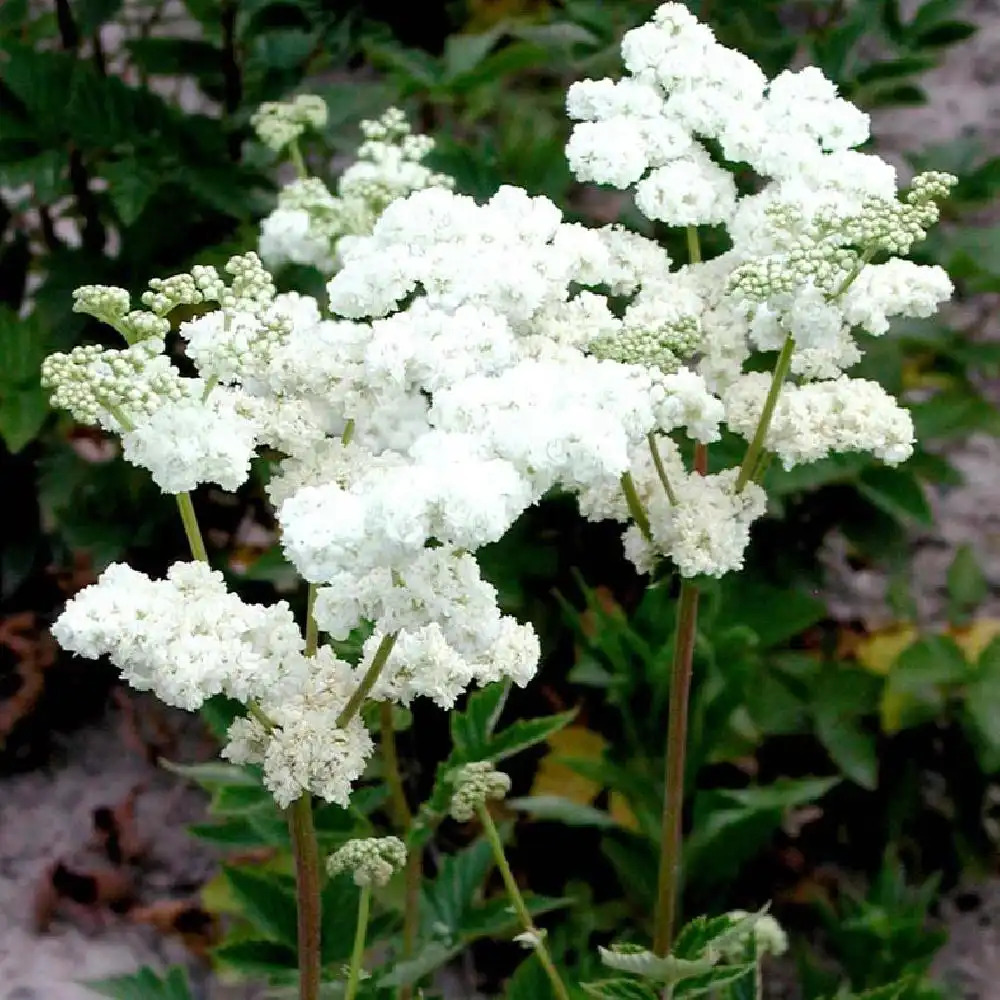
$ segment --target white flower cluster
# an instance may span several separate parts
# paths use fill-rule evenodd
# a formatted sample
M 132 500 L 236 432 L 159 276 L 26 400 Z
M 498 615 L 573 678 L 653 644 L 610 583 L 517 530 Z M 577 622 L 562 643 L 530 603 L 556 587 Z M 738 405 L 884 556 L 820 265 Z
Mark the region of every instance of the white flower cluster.
M 358 150 L 358 159 L 340 175 L 335 196 L 319 178 L 301 177 L 279 191 L 277 207 L 262 221 L 259 248 L 260 256 L 273 270 L 288 264 L 310 265 L 327 274 L 332 274 L 337 264 L 340 242 L 352 236 L 369 234 L 376 220 L 390 203 L 415 191 L 431 188 L 451 188 L 452 177 L 430 170 L 423 162 L 435 146 L 432 137 L 412 133 L 401 110 L 390 108 L 379 120 L 361 122 L 365 141 Z
M 353 782 L 360 778 L 374 748 L 370 734 L 357 713 L 344 720 L 343 715 L 360 679 L 353 666 L 336 658 L 327 646 L 313 656 L 300 658 L 294 684 L 274 685 L 273 672 L 262 670 L 257 678 L 260 709 L 267 715 L 267 724 L 257 714 L 233 721 L 222 755 L 235 763 L 261 765 L 265 784 L 283 809 L 306 792 L 347 807 Z
M 644 312 L 644 325 L 621 343 L 596 344 L 602 356 L 666 365 L 697 351 L 700 369 L 716 389 L 737 376 L 750 350 L 778 350 L 789 335 L 797 344 L 791 371 L 809 378 L 834 378 L 861 357 L 849 331 L 858 324 L 876 335 L 887 330 L 887 316 L 928 315 L 951 294 L 951 284 L 940 270 L 892 260 L 875 268 L 865 266 L 875 253 L 904 254 L 938 216 L 935 200 L 946 195 L 955 178 L 935 172 L 918 176 L 904 200 L 897 199 L 895 170 L 878 158 L 854 150 L 869 138 L 868 116 L 838 96 L 835 86 L 816 68 L 783 72 L 770 81 L 749 58 L 724 46 L 681 3 L 665 3 L 647 23 L 625 34 L 621 49 L 628 76 L 621 80 L 588 80 L 571 85 L 567 99 L 568 114 L 577 120 L 566 151 L 576 178 L 634 189 L 637 206 L 648 218 L 679 226 L 725 224 L 734 248 L 720 259 L 686 268 L 685 292 L 701 290 L 701 305 L 683 306 L 681 327 L 673 297 L 664 295 Z M 720 158 L 728 163 L 749 165 L 763 180 L 758 192 L 741 198 Z M 672 346 L 681 333 L 681 352 Z
M 289 608 L 283 602 L 269 607 L 245 604 L 227 589 L 221 575 L 203 563 L 174 563 L 165 580 L 155 581 L 123 564 L 114 564 L 104 571 L 98 582 L 72 598 L 52 629 L 62 647 L 91 658 L 107 655 L 131 685 L 140 690 L 152 690 L 164 703 L 191 710 L 199 708 L 207 698 L 221 693 L 244 701 L 258 696 L 262 677 L 279 687 L 302 666 L 303 640 Z
M 362 160 L 343 179 L 337 197 L 309 179 L 288 188 L 284 209 L 308 216 L 287 240 L 272 216 L 270 241 L 277 255 L 340 268 L 327 285 L 331 319 L 311 297 L 278 293 L 254 254 L 232 259 L 227 278 L 207 267 L 152 283 L 139 312 L 120 289 L 86 289 L 77 302 L 136 342 L 122 352 L 88 348 L 48 360 L 44 374 L 58 404 L 123 436 L 126 457 L 149 468 L 164 490 L 181 493 L 210 480 L 233 490 L 243 482 L 258 445 L 283 453 L 269 481 L 285 554 L 317 589 L 314 621 L 329 636 L 368 635 L 357 665 L 341 662 L 325 647 L 308 659 L 283 607 L 265 614 L 228 595 L 208 570 L 186 568 L 155 584 L 121 567 L 75 599 L 59 624 L 60 639 L 86 655 L 110 654 L 131 681 L 188 707 L 219 690 L 255 703 L 256 710 L 233 726 L 226 756 L 260 765 L 278 802 L 288 804 L 305 790 L 345 803 L 373 745 L 358 710 L 365 697 L 406 703 L 425 696 L 447 709 L 470 684 L 506 679 L 525 685 L 536 669 L 540 647 L 532 629 L 502 614 L 495 589 L 481 576 L 475 552 L 504 536 L 523 511 L 554 489 L 576 494 L 584 517 L 625 521 L 624 550 L 642 572 L 668 557 L 683 576 L 720 575 L 741 568 L 753 521 L 764 514 L 766 494 L 753 480 L 762 457 L 750 448 L 742 466 L 701 475 L 681 462 L 681 434 L 701 447 L 719 438 L 722 425 L 775 453 L 787 467 L 843 450 L 868 451 L 890 463 L 906 459 L 914 441 L 910 417 L 880 386 L 842 374 L 860 355 L 853 328 L 883 334 L 892 316 L 928 316 L 951 291 L 946 274 L 893 258 L 923 233 L 950 179 L 925 174 L 900 201 L 892 168 L 852 149 L 867 136 L 867 122 L 815 69 L 783 74 L 769 83 L 753 62 L 720 46 L 681 4 L 668 3 L 622 43 L 628 79 L 574 84 L 567 104 L 579 124 L 566 151 L 578 176 L 636 188 L 639 205 L 650 217 L 681 225 L 724 223 L 733 249 L 712 260 L 676 268 L 656 243 L 615 226 L 593 229 L 567 221 L 551 201 L 507 186 L 483 205 L 454 192 L 421 164 L 429 141 L 410 135 L 397 111 L 368 126 Z M 757 430 L 776 379 L 742 370 L 753 351 L 779 350 L 795 381 L 781 388 L 769 427 Z M 177 331 L 198 376 L 182 378 L 164 352 L 163 321 L 178 304 L 198 313 Z M 705 140 L 729 160 L 749 163 L 765 182 L 757 193 L 738 198 L 730 173 L 711 158 Z M 473 767 L 469 789 L 500 791 L 499 780 Z
M 842 376 L 836 379 L 785 387 L 778 399 L 765 441 L 766 448 L 778 457 L 786 469 L 822 459 L 835 452 L 870 452 L 887 464 L 896 465 L 910 457 L 914 440 L 913 424 L 909 414 L 878 383 Z M 728 428 L 750 440 L 756 430 L 769 386 L 769 377 L 760 373 L 749 373 L 728 389 L 725 396 Z

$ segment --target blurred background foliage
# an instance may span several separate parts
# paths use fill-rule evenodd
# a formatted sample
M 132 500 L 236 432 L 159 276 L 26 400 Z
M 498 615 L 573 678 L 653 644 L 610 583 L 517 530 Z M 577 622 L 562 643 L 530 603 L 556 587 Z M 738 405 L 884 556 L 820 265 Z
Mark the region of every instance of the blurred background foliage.
M 505 182 L 551 197 L 577 218 L 599 224 L 616 220 L 663 238 L 680 261 L 685 247 L 649 228 L 619 193 L 576 186 L 565 167 L 564 89 L 573 79 L 619 74 L 619 37 L 656 7 L 645 0 L 454 0 L 403 5 L 387 0 L 5 0 L 0 7 L 0 474 L 6 487 L 0 619 L 32 636 L 64 597 L 115 558 L 157 571 L 184 549 L 172 505 L 101 436 L 50 412 L 37 378 L 45 354 L 105 336 L 94 322 L 71 311 L 71 291 L 83 283 L 119 284 L 138 294 L 147 280 L 255 246 L 258 220 L 274 202 L 277 181 L 269 153 L 250 138 L 249 117 L 259 103 L 306 90 L 324 95 L 331 110 L 327 131 L 304 150 L 312 171 L 332 181 L 359 143 L 358 123 L 395 102 L 439 141 L 432 165 L 455 176 L 458 189 L 483 198 Z M 917 622 L 906 583 L 912 529 L 934 530 L 925 486 L 958 484 L 948 446 L 972 432 L 1000 432 L 1000 415 L 977 387 L 1000 370 L 1000 347 L 958 309 L 932 320 L 900 322 L 887 337 L 869 341 L 856 374 L 876 378 L 911 407 L 921 445 L 911 462 L 892 471 L 860 455 L 767 474 L 772 510 L 756 531 L 747 573 L 715 585 L 706 599 L 698 647 L 689 778 L 688 903 L 693 911 L 757 905 L 773 894 L 778 915 L 804 931 L 798 957 L 805 996 L 829 995 L 841 982 L 858 991 L 910 973 L 912 996 L 935 996 L 923 978 L 938 943 L 922 930 L 938 876 L 946 887 L 988 863 L 998 830 L 989 812 L 1000 755 L 1000 624 L 975 618 L 988 587 L 971 549 L 960 549 L 948 574 L 949 621 L 932 630 Z M 582 892 L 591 902 L 552 930 L 562 960 L 586 967 L 585 942 L 603 941 L 650 909 L 673 608 L 670 579 L 646 588 L 621 557 L 617 528 L 581 522 L 570 503 L 555 496 L 481 556 L 509 611 L 535 622 L 547 660 L 534 687 L 510 698 L 509 717 L 574 708 L 575 719 L 539 736 L 532 752 L 510 764 L 518 796 L 517 865 L 537 891 L 555 899 Z M 901 13 L 899 0 L 691 0 L 724 42 L 751 55 L 769 72 L 816 63 L 856 102 L 869 110 L 924 102 L 924 75 L 976 29 L 960 17 L 958 0 L 924 0 Z M 961 306 L 1000 289 L 1000 228 L 980 222 L 1000 191 L 1000 158 L 988 158 L 972 138 L 914 154 L 912 167 L 953 170 L 961 184 L 920 257 L 950 270 Z M 0 735 L 6 768 L 34 762 L 51 721 L 66 722 L 65 691 L 77 711 L 99 711 L 107 681 L 81 703 L 79 669 L 27 652 L 0 631 Z M 230 499 L 206 488 L 196 499 L 218 565 L 253 600 L 289 587 L 259 482 Z M 833 621 L 824 602 L 820 547 L 835 528 L 845 537 L 854 567 L 877 567 L 891 577 L 898 625 L 874 634 Z M 263 799 L 217 792 L 214 811 L 236 844 L 283 838 Z M 406 778 L 416 800 L 433 792 L 436 761 L 449 755 L 455 723 L 417 709 L 422 740 Z M 244 930 L 224 946 L 220 961 L 256 973 L 287 963 L 270 925 L 255 953 Z M 441 870 L 471 898 L 487 875 L 482 863 L 471 859 Z M 229 896 L 288 891 L 281 872 L 268 890 L 246 875 L 226 875 Z M 512 980 L 509 995 L 543 996 L 528 962 Z M 322 294 L 318 275 L 290 269 L 279 283 Z M 574 852 L 562 850 L 566 823 L 574 827 Z M 721 249 L 719 233 L 704 233 L 708 253 Z M 234 833 L 231 819 L 259 822 Z M 719 463 L 738 442 L 715 448 Z

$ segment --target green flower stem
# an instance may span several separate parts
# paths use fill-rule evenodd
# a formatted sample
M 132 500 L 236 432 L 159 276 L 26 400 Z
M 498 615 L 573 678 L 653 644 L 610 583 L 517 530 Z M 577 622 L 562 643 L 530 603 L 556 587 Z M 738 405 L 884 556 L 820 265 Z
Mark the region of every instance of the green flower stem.
M 688 226 L 686 230 L 688 254 L 690 263 L 700 263 L 702 259 L 698 228 L 695 226 Z
M 295 865 L 298 932 L 299 1000 L 319 1000 L 321 973 L 321 882 L 319 856 L 310 794 L 305 793 L 286 810 Z
M 415 950 L 419 925 L 419 913 L 420 891 L 423 872 L 422 866 L 423 852 L 422 846 L 409 846 L 404 871 L 404 917 L 402 947 L 403 958 L 412 957 Z M 414 988 L 411 983 L 400 988 L 400 1000 L 412 1000 Z
M 620 482 L 630 514 L 644 537 L 648 542 L 652 542 L 652 536 L 650 523 L 639 496 L 631 473 L 627 471 L 622 474 Z
M 384 776 L 390 790 L 390 803 L 394 822 L 397 828 L 405 833 L 409 830 L 412 818 L 406 797 L 399 766 L 392 712 L 392 704 L 388 702 L 379 702 L 380 737 L 380 747 L 384 768 Z
M 345 1000 L 354 1000 L 359 984 L 370 910 L 372 891 L 370 886 L 362 886 L 360 895 L 358 910 L 357 927 L 350 961 L 348 977 L 345 993 Z
M 257 703 L 251 700 L 245 706 L 249 715 L 259 721 L 266 731 L 270 732 L 277 726 L 274 722 L 260 707 Z
M 536 928 L 508 863 L 499 833 L 484 803 L 477 807 L 477 813 L 481 821 L 510 900 L 524 932 L 533 935 L 536 941 L 534 949 L 547 975 L 554 992 L 558 1000 L 569 1000 L 569 994 L 557 970 L 545 943 L 542 933 Z
M 297 140 L 293 140 L 289 145 L 288 149 L 290 159 L 295 169 L 298 178 L 301 179 L 308 177 L 308 171 L 299 144 Z
M 681 851 L 688 713 L 694 647 L 696 638 L 699 591 L 689 580 L 683 580 L 677 610 L 677 623 L 671 671 L 669 713 L 664 784 L 664 791 L 653 949 L 658 956 L 668 955 L 672 943 L 681 882 Z
M 304 655 L 308 657 L 315 656 L 318 648 L 318 626 L 314 616 L 314 609 L 318 588 L 316 584 L 310 583 L 308 587 Z
M 656 441 L 656 435 L 651 431 L 647 436 L 648 444 L 656 472 L 671 504 L 676 506 L 677 502 L 677 498 L 672 489 Z
M 199 561 L 208 562 L 207 551 L 199 527 L 191 498 L 188 492 L 176 494 L 175 499 L 177 504 L 193 558 Z
M 873 246 L 865 249 L 860 257 L 854 266 L 845 277 L 842 282 L 829 298 L 829 301 L 834 301 L 842 296 L 856 279 L 864 268 L 873 258 L 877 252 L 877 248 Z
M 390 801 L 394 822 L 405 838 L 412 826 L 413 818 L 406 796 L 399 765 L 391 703 L 381 701 L 379 705 L 381 738 L 380 746 L 384 767 L 385 776 L 390 792 Z M 409 847 L 404 872 L 405 886 L 402 943 L 401 955 L 404 960 L 412 957 L 415 948 L 419 921 L 419 893 L 422 874 L 422 847 Z M 400 988 L 399 994 L 400 1000 L 412 1000 L 413 986 L 407 985 Z
M 778 358 L 759 421 L 752 440 L 741 464 L 735 485 L 736 492 L 740 492 L 751 480 L 758 466 L 782 386 L 789 372 L 795 345 L 794 338 L 789 334 L 786 339 Z
M 351 441 L 355 432 L 355 422 L 354 418 L 349 418 L 346 422 L 341 437 L 341 441 L 344 446 L 348 445 Z
M 371 664 L 358 687 L 354 692 L 346 705 L 337 718 L 335 723 L 338 728 L 344 728 L 360 710 L 365 700 L 377 681 L 387 661 L 396 642 L 397 634 L 393 633 L 383 637 L 376 652 Z

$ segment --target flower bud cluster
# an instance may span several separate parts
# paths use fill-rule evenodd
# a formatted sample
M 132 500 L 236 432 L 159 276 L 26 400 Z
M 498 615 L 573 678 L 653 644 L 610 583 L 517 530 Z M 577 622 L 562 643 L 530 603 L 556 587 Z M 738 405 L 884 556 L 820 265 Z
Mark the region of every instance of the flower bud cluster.
M 340 177 L 335 196 L 319 178 L 301 178 L 289 184 L 279 193 L 278 206 L 261 224 L 260 251 L 269 266 L 276 268 L 288 263 L 314 266 L 323 273 L 332 274 L 337 262 L 337 248 L 341 238 L 369 234 L 378 217 L 390 203 L 415 191 L 431 188 L 450 188 L 454 183 L 452 177 L 429 170 L 422 162 L 434 149 L 434 141 L 430 136 L 412 134 L 403 112 L 391 107 L 377 120 L 362 122 L 361 129 L 366 141 L 358 149 L 358 158 Z
M 701 331 L 697 316 L 680 316 L 673 324 L 664 324 L 658 329 L 643 328 L 634 322 L 625 324 L 619 332 L 602 335 L 589 344 L 589 352 L 596 357 L 649 368 L 655 368 L 665 373 L 677 372 L 683 362 L 695 353 L 701 342 Z
M 402 840 L 393 836 L 377 838 L 359 838 L 350 840 L 331 855 L 327 862 L 327 872 L 334 876 L 344 872 L 350 873 L 353 877 L 355 884 L 361 887 L 381 887 L 386 885 L 394 873 L 402 868 L 406 861 L 406 850 Z
M 93 345 L 77 347 L 67 354 L 52 354 L 43 361 L 41 369 L 42 386 L 52 391 L 52 406 L 68 410 L 78 422 L 120 432 L 151 415 L 165 403 L 182 401 L 188 395 L 185 381 L 162 353 L 164 345 L 162 340 L 150 337 L 122 350 L 106 349 Z
M 301 94 L 289 102 L 267 102 L 261 105 L 251 118 L 251 124 L 260 140 L 275 152 L 280 152 L 310 129 L 319 130 L 326 125 L 328 113 L 325 101 L 316 95 Z
M 75 290 L 73 310 L 90 315 L 113 327 L 130 345 L 149 339 L 161 339 L 169 332 L 170 324 L 160 317 L 144 311 L 130 309 L 130 297 L 125 289 L 110 286 L 86 285 Z
M 449 813 L 457 822 L 468 822 L 488 800 L 502 800 L 510 790 L 510 778 L 505 774 L 495 769 L 490 761 L 480 761 L 467 764 L 458 769 L 452 777 L 452 782 L 455 788 L 451 801 Z

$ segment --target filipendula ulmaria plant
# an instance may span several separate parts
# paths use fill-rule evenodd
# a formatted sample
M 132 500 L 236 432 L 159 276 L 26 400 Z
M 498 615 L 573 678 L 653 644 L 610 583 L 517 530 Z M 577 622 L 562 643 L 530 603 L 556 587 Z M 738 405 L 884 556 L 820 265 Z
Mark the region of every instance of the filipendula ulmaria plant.
M 868 120 L 815 68 L 768 78 L 751 60 L 720 45 L 683 5 L 669 3 L 622 41 L 626 78 L 575 83 L 566 101 L 576 125 L 565 151 L 576 178 L 632 190 L 642 215 L 687 230 L 690 261 L 678 267 L 658 244 L 613 225 L 594 229 L 566 222 L 556 204 L 508 186 L 480 206 L 421 165 L 428 143 L 411 137 L 395 111 L 369 126 L 365 156 L 336 196 L 304 176 L 262 230 L 261 253 L 327 268 L 329 314 L 311 297 L 279 293 L 254 253 L 232 258 L 225 277 L 207 267 L 152 283 L 140 310 L 118 289 L 80 288 L 76 306 L 112 324 L 128 342 L 123 350 L 84 349 L 50 358 L 43 371 L 57 404 L 121 437 L 124 454 L 177 499 L 195 561 L 177 562 L 161 581 L 116 564 L 71 601 L 53 630 L 64 647 L 88 656 L 110 655 L 130 684 L 190 710 L 220 692 L 247 706 L 229 729 L 224 758 L 257 765 L 277 803 L 288 810 L 298 879 L 300 998 L 317 1000 L 320 865 L 312 825 L 312 797 L 346 806 L 375 749 L 362 709 L 427 698 L 448 710 L 471 684 L 530 682 L 540 651 L 533 629 L 502 614 L 476 560 L 476 550 L 503 537 L 520 514 L 554 488 L 577 495 L 584 517 L 625 523 L 624 551 L 642 573 L 670 564 L 681 579 L 668 723 L 661 854 L 651 948 L 621 946 L 604 955 L 619 977 L 586 986 L 591 996 L 640 997 L 757 988 L 759 954 L 780 947 L 779 934 L 764 913 L 701 919 L 675 935 L 687 704 L 701 579 L 740 571 L 751 526 L 767 509 L 760 476 L 772 455 L 788 468 L 838 452 L 862 450 L 892 464 L 906 460 L 914 445 L 911 418 L 880 385 L 844 374 L 861 356 L 851 332 L 885 333 L 890 316 L 929 316 L 952 290 L 944 271 L 900 259 L 933 221 L 953 178 L 924 173 L 900 199 L 893 167 L 854 148 L 868 139 Z M 247 605 L 210 569 L 188 493 L 202 482 L 237 489 L 263 445 L 283 455 L 268 483 L 285 554 L 310 586 L 308 624 L 301 636 L 286 605 Z M 557 997 L 571 995 L 519 893 L 486 802 L 506 790 L 504 776 L 481 764 L 452 774 L 452 814 L 482 823 L 521 924 L 521 941 L 536 951 Z M 335 856 L 334 869 L 352 868 L 368 891 L 406 860 L 396 841 L 359 842 Z M 319 106 L 300 100 L 257 117 L 264 140 L 292 151 L 300 130 L 320 122 Z M 401 826 L 415 866 L 449 795 L 440 786 L 414 815 L 403 797 Z M 164 354 L 167 315 L 180 303 L 203 311 L 178 329 L 196 376 L 182 376 Z M 372 894 L 364 890 L 344 989 L 349 997 L 368 983 L 359 973 Z M 709 472 L 708 448 L 725 426 L 748 442 L 740 464 Z M 699 259 L 698 226 L 724 226 L 732 248 L 709 261 Z M 361 625 L 368 634 L 356 663 L 343 660 L 321 638 L 342 641 Z M 760 183 L 740 195 L 728 165 L 753 169 Z M 694 443 L 691 467 L 682 459 L 682 435 Z M 408 938 L 419 911 L 409 901 Z

